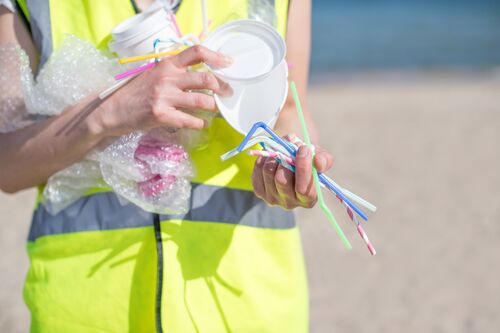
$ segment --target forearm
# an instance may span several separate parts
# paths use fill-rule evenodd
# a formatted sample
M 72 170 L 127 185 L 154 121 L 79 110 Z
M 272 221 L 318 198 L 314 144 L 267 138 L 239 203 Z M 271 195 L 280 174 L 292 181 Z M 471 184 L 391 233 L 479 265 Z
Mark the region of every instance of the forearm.
M 94 98 L 88 98 L 74 106 L 68 108 L 60 115 L 10 133 L 0 134 L 0 190 L 11 193 L 44 183 L 51 175 L 83 158 L 86 154 L 102 140 L 102 132 L 93 114 L 99 109 L 108 107 L 107 103 L 97 104 Z
M 290 66 L 289 79 L 296 83 L 300 97 L 306 121 L 312 141 L 317 143 L 318 135 L 307 106 L 308 81 L 310 52 L 311 12 L 311 1 L 308 0 L 290 2 L 289 15 L 286 43 L 287 43 L 287 61 Z M 293 134 L 302 137 L 302 131 L 295 107 L 295 103 L 290 92 L 284 107 L 280 114 L 278 121 L 275 127 L 276 131 L 282 135 Z

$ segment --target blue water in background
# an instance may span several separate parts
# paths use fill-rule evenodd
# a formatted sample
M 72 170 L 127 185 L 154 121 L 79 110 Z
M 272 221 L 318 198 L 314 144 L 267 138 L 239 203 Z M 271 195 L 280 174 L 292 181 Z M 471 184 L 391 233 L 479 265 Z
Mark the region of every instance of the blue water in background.
M 330 73 L 356 73 L 385 70 L 408 70 L 412 71 L 436 69 L 485 70 L 500 66 L 500 0 L 333 0 L 313 0 L 313 29 L 311 71 L 312 77 Z

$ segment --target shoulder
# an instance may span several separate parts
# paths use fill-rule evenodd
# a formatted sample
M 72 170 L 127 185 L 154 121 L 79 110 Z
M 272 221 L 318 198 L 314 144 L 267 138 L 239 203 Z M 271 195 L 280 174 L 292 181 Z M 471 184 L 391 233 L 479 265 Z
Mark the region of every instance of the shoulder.
M 0 0 L 0 6 L 2 5 L 12 12 L 16 12 L 16 7 L 14 1 L 10 0 Z

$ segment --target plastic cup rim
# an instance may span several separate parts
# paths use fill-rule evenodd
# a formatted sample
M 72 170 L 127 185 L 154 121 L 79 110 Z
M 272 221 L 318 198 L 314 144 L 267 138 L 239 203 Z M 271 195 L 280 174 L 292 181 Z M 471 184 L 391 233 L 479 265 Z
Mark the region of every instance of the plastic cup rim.
M 280 44 L 278 48 L 282 49 L 282 54 L 279 61 L 267 72 L 248 78 L 243 78 L 230 76 L 223 73 L 220 70 L 209 65 L 206 65 L 213 73 L 222 79 L 229 82 L 248 83 L 252 83 L 257 82 L 265 78 L 279 66 L 285 58 L 286 52 L 286 45 L 283 39 L 273 27 L 266 23 L 251 19 L 242 19 L 238 20 L 232 21 L 219 27 L 210 33 L 202 44 L 208 47 L 208 45 L 216 38 L 215 40 L 221 37 L 213 37 L 224 31 L 238 25 L 249 25 L 261 29 L 266 30 L 273 39 L 277 41 L 276 45 Z

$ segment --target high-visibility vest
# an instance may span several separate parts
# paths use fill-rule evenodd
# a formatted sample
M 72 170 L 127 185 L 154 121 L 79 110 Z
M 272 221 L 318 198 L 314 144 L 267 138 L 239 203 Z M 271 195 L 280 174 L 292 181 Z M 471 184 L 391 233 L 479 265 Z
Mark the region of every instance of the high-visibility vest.
M 23 295 L 32 315 L 31 332 L 62 332 L 155 332 L 160 321 L 164 332 L 187 333 L 193 332 L 280 333 L 306 332 L 308 328 L 308 302 L 305 271 L 300 236 L 292 214 L 277 207 L 270 207 L 254 196 L 250 180 L 253 163 L 250 157 L 242 155 L 221 163 L 218 156 L 237 145 L 243 138 L 221 118 L 213 121 L 208 147 L 190 153 L 197 173 L 194 179 L 189 213 L 179 216 L 160 215 L 162 239 L 156 240 L 153 224 L 156 216 L 131 204 L 122 206 L 114 193 L 106 189 L 96 189 L 55 216 L 49 215 L 43 203 L 38 202 L 34 213 L 27 246 L 30 262 Z M 34 42 L 40 53 L 42 63 L 60 46 L 65 34 L 72 34 L 104 49 L 110 39 L 110 31 L 117 24 L 135 14 L 134 3 L 128 0 L 17 0 L 29 24 Z M 247 17 L 247 6 L 253 0 L 207 0 L 211 29 L 230 20 Z M 198 34 L 202 29 L 200 0 L 183 0 L 176 12 L 181 32 Z M 284 36 L 286 29 L 288 0 L 268 0 L 275 8 L 277 29 Z M 162 266 L 164 271 L 159 276 L 157 252 L 158 241 L 163 247 Z M 158 288 L 159 279 L 162 283 L 161 294 Z

